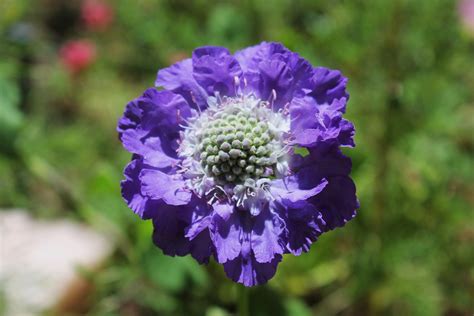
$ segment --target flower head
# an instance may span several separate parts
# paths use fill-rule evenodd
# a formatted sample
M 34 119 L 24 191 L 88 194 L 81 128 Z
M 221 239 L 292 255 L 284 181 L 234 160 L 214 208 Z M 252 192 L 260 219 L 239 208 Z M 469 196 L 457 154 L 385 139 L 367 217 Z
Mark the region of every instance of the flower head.
M 343 118 L 348 95 L 345 89 L 347 80 L 339 71 L 313 67 L 305 60 L 279 43 L 264 43 L 231 54 L 223 47 L 204 47 L 194 50 L 193 56 L 158 72 L 156 83 L 162 90 L 151 88 L 129 103 L 118 125 L 119 136 L 125 148 L 134 155 L 125 170 L 125 179 L 122 183 L 122 194 L 131 209 L 143 219 L 152 219 L 154 226 L 153 241 L 169 256 L 190 254 L 201 263 L 207 262 L 213 255 L 231 279 L 247 286 L 261 284 L 273 277 L 284 253 L 298 255 L 309 250 L 311 244 L 324 232 L 342 226 L 355 215 L 358 205 L 354 184 L 350 178 L 351 161 L 341 153 L 340 146 L 353 146 L 354 126 Z
M 112 7 L 106 2 L 102 0 L 86 0 L 82 3 L 81 10 L 81 17 L 85 25 L 89 28 L 93 30 L 103 30 L 107 28 L 113 20 L 114 14 Z
M 59 56 L 61 61 L 66 68 L 70 73 L 75 74 L 80 72 L 87 68 L 96 58 L 96 49 L 95 44 L 87 40 L 73 40 L 65 43 L 60 49 Z

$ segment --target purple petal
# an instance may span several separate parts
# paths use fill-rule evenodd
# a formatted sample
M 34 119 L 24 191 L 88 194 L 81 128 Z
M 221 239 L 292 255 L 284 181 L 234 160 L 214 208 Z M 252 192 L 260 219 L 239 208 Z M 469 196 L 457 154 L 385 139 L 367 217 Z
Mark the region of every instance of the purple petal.
M 252 72 L 257 69 L 259 64 L 263 61 L 267 61 L 272 59 L 276 56 L 281 56 L 291 54 L 296 54 L 290 51 L 280 43 L 270 42 L 262 42 L 260 44 L 246 48 L 242 50 L 235 52 L 234 56 L 238 61 L 242 68 L 244 72 Z
M 138 215 L 143 219 L 150 219 L 153 215 L 156 210 L 156 203 L 145 196 L 141 195 L 141 183 L 139 179 L 139 174 L 142 169 L 142 164 L 143 164 L 141 159 L 135 159 L 130 162 L 125 169 L 124 174 L 126 179 L 121 181 L 121 192 L 124 199 L 129 207 Z
M 182 121 L 191 115 L 191 111 L 185 100 L 180 96 L 167 91 L 157 91 L 151 88 L 145 91 L 142 96 L 130 102 L 127 106 L 124 115 L 119 121 L 117 129 L 119 133 L 119 137 L 126 149 L 132 153 L 137 154 L 142 156 L 147 164 L 160 168 L 171 166 L 177 162 L 176 150 L 178 146 L 177 141 L 181 128 L 179 125 Z
M 205 230 L 208 230 L 212 222 L 212 209 L 205 201 L 200 199 L 200 203 L 196 205 L 190 219 L 190 224 L 185 230 L 185 236 L 191 240 L 195 238 L 202 232 Z
M 283 179 L 279 179 L 271 181 L 270 191 L 273 196 L 278 200 L 287 202 L 291 203 L 295 203 L 299 201 L 303 201 L 320 193 L 328 183 L 325 179 L 320 179 L 318 184 L 312 187 L 308 188 L 302 188 L 302 185 L 306 184 L 299 181 L 297 176 L 290 176 Z
M 179 179 L 175 179 L 171 176 L 158 170 L 144 169 L 140 172 L 139 178 L 142 183 L 141 190 L 142 194 L 156 200 L 163 200 L 166 204 L 173 205 L 183 205 L 188 204 L 193 194 L 188 190 L 185 187 L 184 181 Z
M 258 68 L 259 73 L 258 80 L 254 81 L 256 85 L 255 89 L 261 100 L 271 100 L 274 105 L 274 109 L 278 109 L 280 108 L 290 101 L 293 95 L 293 91 L 294 87 L 293 82 L 294 79 L 289 68 L 288 69 L 287 64 L 279 60 L 273 60 L 269 61 L 263 61 L 259 63 Z
M 214 216 L 211 230 L 211 237 L 216 250 L 217 260 L 220 264 L 236 258 L 240 254 L 242 247 L 241 243 L 242 229 L 241 221 L 237 212 L 233 212 L 231 216 L 226 221 L 221 217 L 216 215 Z
M 203 88 L 197 83 L 193 76 L 193 67 L 191 58 L 188 58 L 169 67 L 159 70 L 157 76 L 155 83 L 156 87 L 162 87 L 182 96 L 186 101 L 196 109 L 204 110 L 207 106 L 207 94 Z
M 315 206 L 308 202 L 304 202 L 294 207 L 277 203 L 273 204 L 273 207 L 285 222 L 286 230 L 286 245 L 287 251 L 297 256 L 304 252 L 309 251 L 311 244 L 316 241 L 318 237 L 323 231 L 325 224 L 322 219 L 322 215 L 318 212 Z
M 331 104 L 317 104 L 315 99 L 308 97 L 303 98 L 294 98 L 290 105 L 291 125 L 291 133 L 293 137 L 291 141 L 291 145 L 298 145 L 306 147 L 314 147 L 320 145 L 329 145 L 334 144 L 344 146 L 354 146 L 353 136 L 355 132 L 354 127 L 351 123 L 346 120 L 342 119 L 343 110 L 345 106 L 346 98 L 339 100 L 335 99 Z
M 312 82 L 312 91 L 308 94 L 316 100 L 318 104 L 331 104 L 335 100 L 340 100 L 344 98 L 347 100 L 349 98 L 349 94 L 346 92 L 347 78 L 343 76 L 339 70 L 333 70 L 326 68 L 322 67 L 318 67 L 314 69 L 314 74 L 311 80 Z M 345 113 L 345 108 L 341 111 Z
M 205 56 L 210 56 L 216 58 L 222 58 L 230 55 L 230 53 L 228 49 L 224 47 L 214 46 L 203 46 L 198 48 L 193 51 L 193 62 L 195 60 L 194 59 L 198 59 Z
M 281 235 L 284 228 L 284 224 L 277 214 L 273 213 L 267 207 L 266 210 L 262 211 L 259 215 L 255 217 L 255 221 L 252 229 L 251 238 L 251 247 L 253 251 L 255 259 L 258 263 L 266 263 L 271 261 L 278 255 L 284 254 L 284 244 Z
M 291 117 L 291 131 L 294 133 L 298 133 L 310 128 L 314 128 L 317 124 L 316 118 L 318 113 L 318 106 L 315 100 L 306 96 L 305 98 L 294 98 L 291 103 L 289 109 Z
M 197 237 L 200 233 L 206 229 L 208 229 L 211 223 L 212 216 L 207 216 L 194 221 L 193 221 L 191 225 L 186 228 L 185 232 L 186 232 L 185 236 L 191 240 L 192 240 Z
M 309 148 L 309 155 L 297 158 L 298 157 L 293 158 L 291 169 L 298 170 L 299 181 L 309 186 L 316 184 L 323 178 L 328 178 L 333 176 L 348 175 L 351 171 L 352 164 L 350 158 L 346 157 L 336 145 L 325 149 L 313 148 Z
M 240 64 L 241 68 L 244 72 L 247 72 L 255 70 L 258 63 L 264 59 L 264 55 L 268 55 L 267 49 L 269 49 L 269 43 L 263 42 L 262 43 L 254 46 L 248 47 L 244 49 L 234 52 L 234 56 Z
M 328 149 L 310 149 L 310 154 L 299 160 L 300 161 L 291 168 L 297 170 L 299 184 L 305 187 L 310 187 L 318 184 L 323 179 L 327 179 L 327 184 L 321 192 L 309 199 L 310 202 L 314 204 L 318 212 L 322 213 L 322 219 L 326 224 L 318 226 L 326 231 L 341 226 L 354 217 L 359 206 L 354 183 L 348 176 L 351 170 L 351 162 L 349 158 L 343 155 L 337 147 L 334 146 Z M 289 208 L 289 202 L 284 204 Z
M 184 256 L 190 253 L 198 262 L 203 263 L 208 261 L 209 257 L 212 253 L 212 245 L 208 230 L 204 230 L 200 233 L 192 240 L 185 237 L 185 228 L 189 225 L 191 216 L 202 203 L 197 200 L 186 206 L 174 206 L 163 204 L 157 209 L 157 212 L 153 219 L 154 230 L 153 235 L 153 240 L 156 245 L 163 250 L 166 255 L 175 256 Z
M 180 217 L 175 207 L 167 205 L 162 205 L 153 220 L 154 229 L 153 236 L 153 240 L 156 245 L 163 250 L 164 253 L 171 256 L 182 256 L 187 255 L 190 251 L 190 242 L 184 235 L 184 230 L 187 225 L 186 221 Z
M 355 187 L 352 181 L 348 176 L 351 170 L 351 163 L 350 159 L 344 156 L 338 148 L 335 146 L 328 149 L 310 149 L 310 154 L 299 161 L 297 165 L 291 167 L 297 170 L 298 180 L 300 184 L 306 187 L 316 185 L 323 179 L 327 179 L 327 185 L 320 193 L 309 199 L 316 207 L 318 212 L 322 213 L 322 220 L 327 223 L 321 227 L 326 230 L 341 226 L 354 217 L 359 206 L 356 195 Z
M 193 258 L 197 260 L 200 264 L 209 262 L 209 258 L 213 253 L 213 245 L 210 236 L 209 230 L 204 230 L 191 241 L 191 248 L 190 252 Z
M 352 180 L 346 176 L 329 177 L 327 187 L 318 195 L 311 199 L 311 203 L 315 205 L 318 211 L 322 213 L 322 218 L 326 224 L 326 229 L 335 229 L 333 228 L 344 226 L 346 222 L 355 217 L 357 209 L 360 207 L 356 195 L 356 189 Z
M 233 260 L 224 263 L 224 268 L 226 275 L 234 281 L 242 284 L 248 287 L 264 284 L 273 277 L 276 272 L 277 267 L 282 258 L 281 255 L 277 255 L 270 263 L 259 263 L 251 256 L 245 257 L 241 255 Z
M 161 140 L 159 137 L 155 137 L 143 138 L 141 131 L 135 130 L 129 130 L 122 134 L 121 139 L 124 146 L 129 152 L 141 155 L 143 157 L 147 164 L 159 168 L 165 168 L 177 164 L 179 160 L 175 158 L 168 156 L 161 145 Z
M 208 95 L 213 95 L 217 92 L 222 96 L 234 96 L 236 91 L 236 85 L 235 78 L 240 78 L 242 74 L 240 66 L 236 59 L 231 55 L 227 49 L 219 47 L 204 47 L 194 50 L 192 59 L 194 78 L 199 84 L 206 91 Z
M 234 209 L 234 205 L 229 203 L 222 203 L 218 202 L 213 204 L 213 208 L 216 213 L 225 220 L 228 220 L 231 214 L 233 213 Z
M 273 89 L 276 93 L 276 99 L 273 106 L 277 109 L 281 108 L 295 96 L 302 96 L 304 93 L 303 89 L 309 89 L 312 85 L 313 67 L 304 59 L 297 54 L 289 50 L 280 43 L 264 43 L 236 52 L 235 56 L 244 71 L 245 77 L 253 91 L 264 100 L 270 99 Z
M 320 130 L 316 129 L 307 129 L 300 133 L 295 134 L 294 138 L 291 142 L 291 144 L 298 145 L 306 147 L 311 147 L 318 143 L 318 142 L 322 142 L 321 137 L 322 139 Z
M 353 124 L 347 120 L 343 119 L 342 118 L 340 125 L 340 132 L 338 136 L 338 141 L 341 146 L 354 147 L 355 147 L 354 137 L 355 133 L 355 128 Z

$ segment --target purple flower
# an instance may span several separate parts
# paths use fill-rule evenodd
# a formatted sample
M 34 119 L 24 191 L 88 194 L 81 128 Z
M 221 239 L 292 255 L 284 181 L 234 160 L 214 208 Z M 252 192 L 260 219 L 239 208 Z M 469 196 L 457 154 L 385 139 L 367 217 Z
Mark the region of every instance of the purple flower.
M 125 170 L 125 178 L 122 182 L 122 194 L 131 209 L 143 219 L 152 219 L 154 226 L 153 241 L 165 254 L 182 256 L 190 254 L 200 263 L 208 262 L 211 255 L 223 266 L 227 275 L 234 281 L 250 286 L 264 283 L 274 276 L 278 264 L 286 252 L 297 255 L 307 251 L 323 232 L 342 226 L 355 216 L 358 205 L 354 184 L 350 177 L 351 161 L 341 153 L 340 146 L 354 147 L 354 125 L 343 118 L 348 97 L 346 90 L 347 79 L 338 71 L 314 66 L 279 43 L 263 43 L 231 54 L 223 47 L 204 47 L 196 49 L 190 59 L 186 59 L 158 72 L 155 85 L 164 89 L 149 88 L 142 95 L 128 104 L 118 124 L 119 135 L 124 147 L 134 155 Z

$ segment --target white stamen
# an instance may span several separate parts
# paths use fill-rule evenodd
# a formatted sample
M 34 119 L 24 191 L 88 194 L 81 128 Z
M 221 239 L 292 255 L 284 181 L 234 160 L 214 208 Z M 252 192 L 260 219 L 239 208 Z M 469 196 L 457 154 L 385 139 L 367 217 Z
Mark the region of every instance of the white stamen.
M 269 103 L 270 101 L 272 111 L 274 111 L 274 108 L 273 108 L 275 100 L 276 100 L 277 96 L 277 94 L 275 89 L 272 89 L 271 94 L 269 98 Z
M 236 75 L 234 78 L 234 83 L 237 88 L 240 84 L 240 80 Z
M 273 89 L 269 101 L 262 101 L 252 94 L 245 95 L 240 93 L 235 97 L 222 96 L 217 92 L 207 100 L 208 106 L 201 114 L 199 106 L 199 114 L 194 112 L 194 116 L 186 119 L 182 117 L 180 112 L 177 113 L 181 120 L 186 122 L 188 126 L 183 126 L 177 154 L 184 159 L 181 163 L 179 174 L 184 177 L 188 188 L 202 197 L 206 197 L 211 204 L 218 200 L 233 200 L 237 207 L 243 207 L 247 209 L 257 209 L 271 197 L 269 191 L 269 179 L 259 177 L 284 176 L 287 169 L 286 156 L 290 148 L 285 143 L 290 127 L 290 120 L 280 112 L 275 113 L 270 108 L 277 97 L 276 91 Z M 215 165 L 217 161 L 206 163 L 206 157 L 216 157 L 216 152 L 212 148 L 202 151 L 205 146 L 209 147 L 209 137 L 217 137 L 214 131 L 208 129 L 209 125 L 216 120 L 226 120 L 226 116 L 240 115 L 241 112 L 244 117 L 249 117 L 265 124 L 256 128 L 262 130 L 268 129 L 267 139 L 271 135 L 267 143 L 262 144 L 269 148 L 265 158 L 255 166 L 260 171 L 256 174 L 251 171 L 243 171 L 243 167 L 230 168 L 232 174 L 225 174 L 233 180 L 223 179 L 221 166 L 217 164 L 217 171 L 211 171 L 210 164 Z M 239 77 L 234 77 L 234 84 L 240 88 L 241 83 Z M 243 176 L 248 177 L 243 184 L 239 178 Z M 203 145 L 203 139 L 207 139 L 207 145 Z M 243 77 L 243 85 L 248 84 Z

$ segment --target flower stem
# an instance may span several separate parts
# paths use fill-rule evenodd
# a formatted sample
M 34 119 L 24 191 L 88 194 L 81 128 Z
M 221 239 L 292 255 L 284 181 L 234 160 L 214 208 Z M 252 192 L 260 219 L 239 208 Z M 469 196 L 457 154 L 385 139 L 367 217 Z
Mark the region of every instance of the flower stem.
M 249 295 L 248 288 L 242 285 L 239 286 L 238 299 L 238 315 L 241 316 L 249 316 Z

